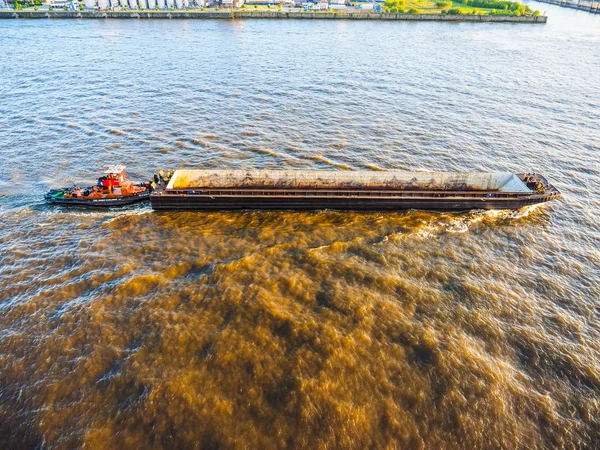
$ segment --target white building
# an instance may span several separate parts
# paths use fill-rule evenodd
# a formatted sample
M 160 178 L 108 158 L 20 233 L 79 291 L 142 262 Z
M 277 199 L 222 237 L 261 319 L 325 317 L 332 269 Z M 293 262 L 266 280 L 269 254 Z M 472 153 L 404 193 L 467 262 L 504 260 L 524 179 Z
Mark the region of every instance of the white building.
M 233 8 L 237 9 L 242 7 L 242 6 L 245 2 L 245 0 L 222 0 L 222 6 L 225 8 Z

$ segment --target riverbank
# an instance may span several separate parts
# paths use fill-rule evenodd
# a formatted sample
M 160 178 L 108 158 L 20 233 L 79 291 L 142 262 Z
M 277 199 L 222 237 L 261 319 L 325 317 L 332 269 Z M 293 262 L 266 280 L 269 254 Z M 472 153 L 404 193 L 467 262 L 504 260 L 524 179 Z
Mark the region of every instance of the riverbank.
M 518 23 L 538 23 L 542 24 L 547 22 L 547 16 L 508 16 L 474 15 L 424 14 L 357 13 L 305 12 L 255 11 L 195 11 L 17 11 L 11 10 L 9 11 L 0 11 L 0 19 L 22 18 L 27 19 L 42 19 L 46 18 L 61 19 L 194 19 L 319 19 L 346 20 L 386 20 L 419 21 L 477 22 Z

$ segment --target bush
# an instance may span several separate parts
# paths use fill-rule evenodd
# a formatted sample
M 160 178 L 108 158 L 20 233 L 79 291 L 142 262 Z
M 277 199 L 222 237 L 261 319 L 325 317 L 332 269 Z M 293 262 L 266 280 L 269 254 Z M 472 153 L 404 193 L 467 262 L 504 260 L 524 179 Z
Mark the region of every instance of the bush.
M 461 13 L 461 11 L 457 8 L 452 8 L 447 11 L 447 14 L 452 15 L 460 15 Z
M 452 2 L 450 1 L 440 1 L 436 2 L 436 7 L 441 8 L 449 8 L 452 6 Z
M 409 14 L 418 14 L 419 12 L 419 10 L 415 8 L 410 8 L 408 11 Z

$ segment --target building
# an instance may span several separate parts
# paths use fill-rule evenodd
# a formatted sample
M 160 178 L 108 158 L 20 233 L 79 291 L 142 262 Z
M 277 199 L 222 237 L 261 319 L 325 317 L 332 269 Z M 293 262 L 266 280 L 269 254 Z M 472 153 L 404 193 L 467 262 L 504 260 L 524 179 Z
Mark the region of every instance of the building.
M 225 8 L 232 8 L 237 9 L 242 7 L 242 5 L 246 2 L 243 0 L 222 0 L 222 6 Z

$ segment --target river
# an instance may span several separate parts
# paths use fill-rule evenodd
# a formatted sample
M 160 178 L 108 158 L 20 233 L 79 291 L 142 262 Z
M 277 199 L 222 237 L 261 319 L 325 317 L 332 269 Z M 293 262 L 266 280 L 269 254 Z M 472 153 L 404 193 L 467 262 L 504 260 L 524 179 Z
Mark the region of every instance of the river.
M 538 3 L 530 5 L 549 14 L 547 25 L 324 21 L 3 20 L 0 29 L 0 448 L 146 448 L 326 448 L 497 449 L 595 448 L 600 438 L 600 83 L 600 16 Z M 146 204 L 115 211 L 74 210 L 44 205 L 42 197 L 47 188 L 94 181 L 105 164 L 126 164 L 130 179 L 145 180 L 160 168 L 283 168 L 541 172 L 565 194 L 563 200 L 516 212 L 473 212 L 461 214 L 311 212 L 155 213 Z

